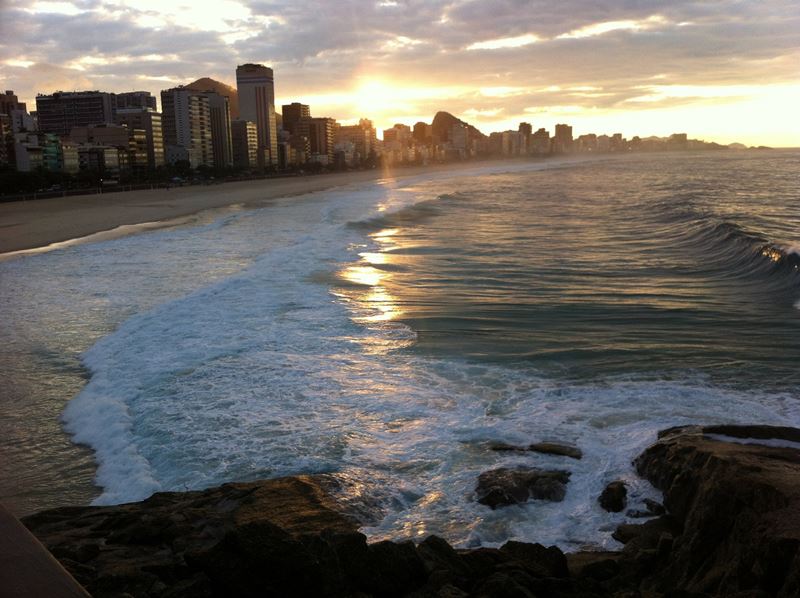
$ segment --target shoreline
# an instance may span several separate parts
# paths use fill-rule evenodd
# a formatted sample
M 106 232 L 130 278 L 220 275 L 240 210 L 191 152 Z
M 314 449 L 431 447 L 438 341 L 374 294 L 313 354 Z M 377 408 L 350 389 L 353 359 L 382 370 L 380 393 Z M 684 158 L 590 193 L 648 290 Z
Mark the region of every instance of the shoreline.
M 275 200 L 300 196 L 356 184 L 407 178 L 424 174 L 451 172 L 455 174 L 472 169 L 501 164 L 518 165 L 526 162 L 508 160 L 504 161 L 473 162 L 327 174 L 223 183 L 218 185 L 179 187 L 167 189 L 140 190 L 105 194 L 91 194 L 23 201 L 0 203 L 0 260 L 36 253 L 87 242 L 107 240 L 142 231 L 185 224 L 201 213 L 238 205 L 246 209 L 262 207 Z M 561 162 L 543 161 L 529 164 L 557 164 Z
M 26 544 L 49 550 L 73 578 L 95 596 L 133 595 L 152 598 L 243 595 L 322 596 L 347 598 L 358 596 L 454 597 L 557 596 L 564 598 L 602 598 L 610 596 L 796 596 L 800 574 L 800 495 L 797 490 L 800 429 L 759 425 L 693 426 L 663 429 L 656 440 L 633 461 L 637 475 L 662 491 L 663 504 L 652 501 L 643 512 L 626 499 L 626 481 L 610 482 L 594 507 L 612 513 L 634 508 L 612 534 L 620 546 L 610 552 L 580 548 L 566 553 L 558 547 L 509 539 L 498 546 L 458 548 L 436 534 L 374 542 L 361 532 L 357 504 L 341 500 L 342 484 L 327 474 L 294 476 L 244 483 L 230 483 L 200 491 L 158 493 L 143 501 L 114 506 L 59 508 L 24 517 L 21 522 L 35 535 Z M 24 569 L 30 556 L 16 550 L 0 569 L 0 576 L 24 586 L 43 582 Z M 538 497 L 533 487 L 499 489 L 515 497 L 511 504 L 560 499 Z M 609 504 L 603 500 L 615 484 L 623 491 Z

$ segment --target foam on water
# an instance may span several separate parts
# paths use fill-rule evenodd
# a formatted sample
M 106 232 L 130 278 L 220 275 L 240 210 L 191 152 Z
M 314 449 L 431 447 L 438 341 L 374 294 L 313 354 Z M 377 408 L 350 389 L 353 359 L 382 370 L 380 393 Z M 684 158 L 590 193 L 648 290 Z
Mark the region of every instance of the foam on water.
M 630 504 L 658 494 L 634 475 L 630 462 L 665 427 L 682 424 L 751 422 L 783 424 L 800 422 L 793 396 L 722 388 L 697 375 L 678 379 L 657 375 L 583 381 L 553 380 L 529 368 L 425 357 L 408 350 L 416 334 L 391 318 L 391 299 L 373 271 L 357 271 L 360 256 L 381 250 L 381 237 L 347 223 L 397 213 L 432 197 L 406 184 L 375 186 L 326 194 L 324 202 L 305 204 L 302 218 L 290 219 L 270 245 L 243 270 L 129 318 L 83 356 L 92 379 L 64 411 L 64 422 L 76 441 L 93 447 L 98 464 L 97 481 L 104 490 L 95 503 L 108 504 L 142 499 L 159 490 L 197 489 L 225 482 L 309 472 L 333 472 L 345 482 L 345 491 L 371 505 L 364 529 L 372 538 L 421 538 L 435 532 L 462 546 L 497 545 L 511 538 L 557 544 L 569 549 L 612 546 L 611 531 L 626 516 L 602 511 L 595 500 L 607 482 L 623 478 L 630 486 Z M 491 467 L 525 465 L 566 469 L 573 473 L 564 503 L 534 502 L 493 512 L 474 502 L 472 495 L 478 475 Z M 525 444 L 543 439 L 574 442 L 586 455 L 580 462 L 547 454 L 491 452 L 491 441 Z M 232 216 L 214 225 L 237 229 L 246 217 L 251 235 L 272 218 L 274 208 Z M 155 238 L 141 237 L 137 250 L 146 251 Z M 162 231 L 156 241 L 169 244 L 171 232 Z

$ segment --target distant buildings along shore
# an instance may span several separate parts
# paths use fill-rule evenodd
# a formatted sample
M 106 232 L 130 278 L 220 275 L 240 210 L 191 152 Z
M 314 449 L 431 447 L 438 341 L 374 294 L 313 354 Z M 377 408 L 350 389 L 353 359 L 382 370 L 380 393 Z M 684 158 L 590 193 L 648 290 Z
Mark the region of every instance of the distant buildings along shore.
M 397 124 L 385 130 L 380 141 L 371 120 L 363 118 L 355 125 L 342 125 L 331 117 L 312 117 L 311 106 L 297 102 L 283 105 L 280 113 L 276 112 L 273 69 L 249 62 L 236 68 L 236 89 L 209 78 L 161 91 L 159 113 L 157 98 L 145 91 L 114 93 L 98 91 L 55 92 L 36 96 L 36 111 L 30 112 L 11 90 L 0 96 L 0 170 L 59 172 L 72 175 L 91 174 L 101 177 L 146 178 L 154 173 L 177 168 L 223 172 L 237 170 L 265 172 L 311 169 L 374 167 L 379 164 L 419 164 L 493 157 L 541 157 L 554 154 L 720 149 L 728 147 L 690 139 L 682 132 L 666 138 L 625 138 L 620 134 L 606 135 L 584 134 L 574 138 L 571 125 L 557 124 L 553 135 L 524 121 L 517 129 L 483 135 L 477 128 L 445 112 L 438 112 L 431 123 Z

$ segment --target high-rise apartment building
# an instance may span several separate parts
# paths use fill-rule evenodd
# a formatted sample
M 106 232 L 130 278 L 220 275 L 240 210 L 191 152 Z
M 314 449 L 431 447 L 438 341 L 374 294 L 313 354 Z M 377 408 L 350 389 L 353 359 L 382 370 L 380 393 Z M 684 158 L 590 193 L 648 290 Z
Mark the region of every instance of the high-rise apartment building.
M 214 164 L 217 168 L 229 168 L 233 166 L 232 134 L 229 98 L 214 91 L 206 91 L 201 93 L 208 99 L 212 137 L 212 144 Z
M 147 149 L 147 160 L 149 169 L 154 170 L 164 165 L 165 161 L 164 143 L 162 127 L 162 115 L 147 108 L 127 108 L 118 109 L 115 118 L 116 124 L 124 124 L 130 129 L 144 130 Z
M 134 91 L 116 94 L 117 109 L 138 108 L 143 108 L 150 109 L 155 112 L 157 109 L 157 104 L 156 97 L 149 92 L 143 91 Z
M 211 119 L 208 96 L 201 93 L 181 87 L 161 91 L 162 113 L 162 122 L 166 161 L 172 163 L 182 160 L 187 160 L 192 168 L 214 165 Z
M 283 129 L 287 131 L 291 134 L 295 133 L 296 123 L 302 118 L 307 118 L 311 117 L 310 106 L 295 102 L 290 104 L 282 106 Z
M 326 117 L 312 117 L 300 119 L 296 124 L 296 135 L 308 138 L 310 153 L 310 160 L 325 164 L 333 164 L 334 158 L 334 137 L 335 119 Z
M 555 127 L 555 134 L 553 138 L 553 153 L 568 153 L 572 151 L 573 141 L 573 134 L 571 126 L 564 124 L 557 124 Z
M 57 92 L 50 95 L 38 95 L 36 99 L 38 123 L 38 128 L 41 132 L 67 136 L 74 127 L 86 126 L 96 124 L 109 124 L 114 122 L 114 116 L 116 109 L 116 99 L 114 94 L 96 91 L 85 91 L 83 92 Z
M 232 138 L 232 152 L 234 165 L 238 168 L 254 168 L 258 166 L 258 141 L 257 128 L 255 122 L 240 120 L 235 120 L 231 122 Z
M 275 110 L 274 87 L 274 81 L 272 69 L 262 65 L 248 63 L 237 67 L 236 73 L 240 115 L 241 120 L 251 121 L 256 123 L 259 144 L 259 161 L 261 165 L 277 167 L 278 162 L 277 141 L 277 128 Z

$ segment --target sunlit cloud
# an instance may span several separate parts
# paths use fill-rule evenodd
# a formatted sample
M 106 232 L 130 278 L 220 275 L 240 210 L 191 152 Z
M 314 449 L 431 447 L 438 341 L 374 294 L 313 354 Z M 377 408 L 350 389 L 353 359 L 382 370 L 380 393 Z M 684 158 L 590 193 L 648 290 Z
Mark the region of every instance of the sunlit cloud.
M 44 13 L 59 14 L 73 16 L 86 12 L 86 11 L 69 2 L 57 1 L 39 1 L 33 3 L 27 8 L 25 10 L 32 13 Z
M 528 88 L 508 86 L 499 86 L 497 87 L 483 87 L 479 89 L 479 93 L 483 96 L 488 97 L 506 97 L 524 94 L 529 91 Z
M 467 117 L 480 119 L 493 118 L 498 116 L 503 110 L 502 108 L 488 109 L 479 109 L 472 108 L 465 110 L 462 114 Z
M 751 97 L 765 93 L 764 86 L 748 85 L 705 86 L 697 85 L 650 85 L 648 86 L 637 86 L 637 89 L 645 90 L 649 93 L 629 98 L 625 101 L 631 103 L 648 103 L 674 99 L 714 99 Z
M 655 15 L 643 20 L 625 20 L 602 22 L 582 27 L 560 35 L 555 39 L 578 39 L 596 36 L 615 31 L 638 31 L 645 30 L 664 25 L 668 22 L 662 15 Z
M 526 34 L 521 36 L 501 38 L 473 43 L 466 47 L 467 50 L 489 50 L 509 48 L 516 48 L 533 44 L 540 41 L 539 37 L 533 34 Z
M 28 68 L 36 63 L 33 61 L 21 59 L 9 59 L 4 61 L 3 65 L 4 64 L 8 66 L 22 68 Z

